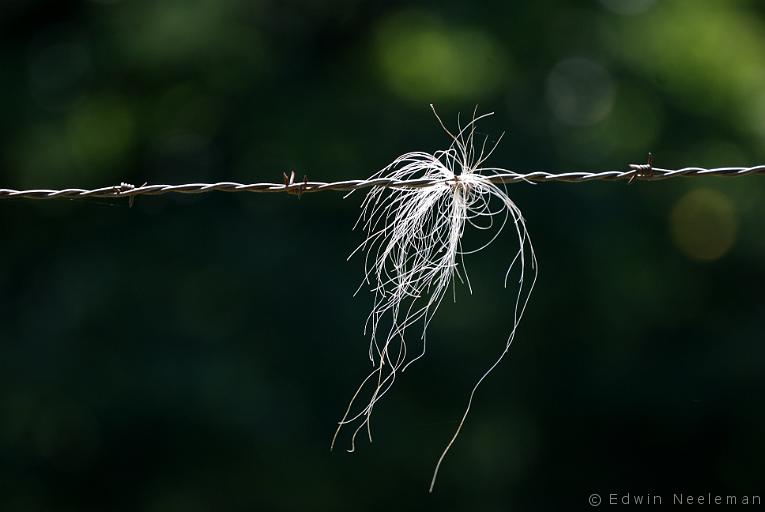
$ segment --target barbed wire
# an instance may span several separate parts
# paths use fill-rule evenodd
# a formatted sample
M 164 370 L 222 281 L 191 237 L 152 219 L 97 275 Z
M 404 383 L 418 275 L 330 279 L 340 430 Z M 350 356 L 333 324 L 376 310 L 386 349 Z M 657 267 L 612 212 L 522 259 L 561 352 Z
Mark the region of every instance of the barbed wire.
M 331 191 L 351 192 L 356 190 L 374 187 L 397 188 L 422 188 L 444 183 L 451 180 L 418 179 L 405 181 L 388 178 L 378 178 L 362 180 L 348 180 L 335 182 L 297 181 L 293 172 L 290 177 L 284 176 L 284 183 L 255 183 L 247 184 L 235 182 L 193 183 L 176 185 L 156 184 L 133 185 L 128 183 L 92 189 L 73 188 L 61 189 L 33 189 L 23 190 L 0 188 L 0 199 L 114 198 L 127 198 L 131 201 L 138 196 L 153 196 L 169 194 L 197 194 L 215 192 L 287 193 L 297 195 L 316 192 Z M 687 167 L 673 170 L 653 167 L 650 155 L 648 164 L 630 164 L 629 170 L 596 172 L 570 172 L 556 173 L 541 171 L 500 173 L 487 178 L 494 184 L 567 182 L 571 183 L 597 181 L 654 181 L 680 177 L 718 176 L 729 177 L 751 175 L 765 175 L 765 165 L 749 167 L 723 167 L 715 168 Z

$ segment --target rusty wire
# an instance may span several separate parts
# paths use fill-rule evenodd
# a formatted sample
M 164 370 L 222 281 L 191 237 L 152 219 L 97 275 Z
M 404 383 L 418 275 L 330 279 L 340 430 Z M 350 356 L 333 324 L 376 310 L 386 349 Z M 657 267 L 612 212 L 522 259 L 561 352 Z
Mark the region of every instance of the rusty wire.
M 115 198 L 134 198 L 138 196 L 153 196 L 169 194 L 198 194 L 218 191 L 222 192 L 287 193 L 295 195 L 333 190 L 346 192 L 373 187 L 398 188 L 419 188 L 437 185 L 445 180 L 420 179 L 403 181 L 389 178 L 329 182 L 307 181 L 295 181 L 293 172 L 289 178 L 285 175 L 284 183 L 255 183 L 247 184 L 235 182 L 193 183 L 176 185 L 156 184 L 133 185 L 128 183 L 92 189 L 73 188 L 61 189 L 33 189 L 23 190 L 0 188 L 0 199 Z M 715 168 L 687 167 L 673 170 L 653 167 L 649 156 L 649 164 L 631 164 L 628 170 L 597 172 L 573 172 L 553 173 L 545 171 L 517 172 L 504 172 L 488 177 L 494 184 L 567 182 L 612 181 L 653 181 L 679 177 L 718 176 L 727 177 L 751 175 L 765 175 L 765 165 L 749 167 L 723 167 Z

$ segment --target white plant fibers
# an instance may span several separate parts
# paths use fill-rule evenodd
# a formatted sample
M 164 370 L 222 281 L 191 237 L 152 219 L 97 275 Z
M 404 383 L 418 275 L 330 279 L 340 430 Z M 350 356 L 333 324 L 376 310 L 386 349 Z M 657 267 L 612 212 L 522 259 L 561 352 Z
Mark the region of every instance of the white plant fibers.
M 430 487 L 431 492 L 442 461 L 462 428 L 477 388 L 508 352 L 536 280 L 537 266 L 535 254 L 521 212 L 507 194 L 505 186 L 491 183 L 490 176 L 511 171 L 493 167 L 482 167 L 500 141 L 487 149 L 487 138 L 476 148 L 475 133 L 477 121 L 491 114 L 476 117 L 474 112 L 473 118 L 455 134 L 447 129 L 436 113 L 437 119 L 452 141 L 448 149 L 434 153 L 412 152 L 400 156 L 371 178 L 385 177 L 400 180 L 431 179 L 439 182 L 425 187 L 371 188 L 362 204 L 362 212 L 357 222 L 366 232 L 367 238 L 350 256 L 361 250 L 365 255 L 365 275 L 361 287 L 368 285 L 374 295 L 374 304 L 363 331 L 370 336 L 369 356 L 373 369 L 360 385 L 351 399 L 332 440 L 333 448 L 340 431 L 346 426 L 353 428 L 349 451 L 354 451 L 357 434 L 364 428 L 371 443 L 371 417 L 375 406 L 391 387 L 399 374 L 415 361 L 425 355 L 427 328 L 451 285 L 456 286 L 455 277 L 472 291 L 464 263 L 464 256 L 481 250 L 494 241 L 509 221 L 518 239 L 518 249 L 511 260 L 504 278 L 505 287 L 513 269 L 519 274 L 512 326 L 504 347 L 497 359 L 477 381 L 471 392 L 462 418 L 436 465 Z M 462 249 L 462 236 L 467 225 L 487 232 L 489 241 L 472 250 Z M 414 357 L 409 355 L 405 336 L 416 327 L 421 349 Z M 529 267 L 533 275 L 527 280 Z

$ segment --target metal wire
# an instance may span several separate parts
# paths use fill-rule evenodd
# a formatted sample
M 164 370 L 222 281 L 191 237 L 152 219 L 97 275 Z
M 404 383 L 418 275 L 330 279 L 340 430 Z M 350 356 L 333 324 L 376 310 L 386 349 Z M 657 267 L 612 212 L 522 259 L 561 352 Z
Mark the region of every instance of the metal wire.
M 174 193 L 181 194 L 199 194 L 217 191 L 226 192 L 288 193 L 296 195 L 333 190 L 346 192 L 373 187 L 400 188 L 419 188 L 433 186 L 446 180 L 420 179 L 403 181 L 389 178 L 380 178 L 364 180 L 351 180 L 332 182 L 294 181 L 294 174 L 292 179 L 285 179 L 285 183 L 258 183 L 246 184 L 234 182 L 194 183 L 177 185 L 147 184 L 136 186 L 126 183 L 93 189 L 70 188 L 66 189 L 32 189 L 28 190 L 0 189 L 0 199 L 110 198 L 127 198 L 131 199 L 138 196 L 154 196 Z M 629 170 L 597 172 L 574 172 L 554 173 L 543 171 L 501 173 L 489 178 L 494 184 L 566 182 L 613 181 L 653 181 L 679 177 L 716 176 L 726 177 L 752 175 L 765 175 L 765 165 L 750 167 L 725 167 L 715 168 L 687 167 L 675 170 L 656 168 L 650 164 L 631 164 Z

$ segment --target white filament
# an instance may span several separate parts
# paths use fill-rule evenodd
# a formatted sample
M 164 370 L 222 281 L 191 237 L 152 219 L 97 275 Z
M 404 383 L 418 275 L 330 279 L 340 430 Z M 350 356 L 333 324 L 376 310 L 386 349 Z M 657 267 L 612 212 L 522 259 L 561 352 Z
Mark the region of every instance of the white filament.
M 537 276 L 536 256 L 520 210 L 507 195 L 506 188 L 491 183 L 488 178 L 492 175 L 511 172 L 505 169 L 481 166 L 491 155 L 499 141 L 487 150 L 487 138 L 477 150 L 475 143 L 476 122 L 490 114 L 476 117 L 475 111 L 472 120 L 454 134 L 447 129 L 436 113 L 437 119 L 452 141 L 448 149 L 434 153 L 414 152 L 403 154 L 371 178 L 386 177 L 403 181 L 423 178 L 440 181 L 427 187 L 371 188 L 362 204 L 362 212 L 357 222 L 366 232 L 367 238 L 350 256 L 361 250 L 365 255 L 365 274 L 360 290 L 366 283 L 374 293 L 374 304 L 363 331 L 370 336 L 369 357 L 374 368 L 361 383 L 351 399 L 332 440 L 332 448 L 343 426 L 355 424 L 349 451 L 354 451 L 357 434 L 364 428 L 372 442 L 370 420 L 374 407 L 391 387 L 399 373 L 425 354 L 427 328 L 455 277 L 472 291 L 463 260 L 464 255 L 479 251 L 495 240 L 510 219 L 518 240 L 518 248 L 503 279 L 506 287 L 512 268 L 518 268 L 520 274 L 511 330 L 503 350 L 498 358 L 478 380 L 470 394 L 467 406 L 454 434 L 437 462 L 430 487 L 432 491 L 441 463 L 463 426 L 478 386 L 499 363 L 507 352 L 514 338 Z M 482 230 L 489 230 L 489 240 L 475 250 L 463 250 L 462 238 L 466 225 Z M 419 323 L 421 350 L 415 357 L 408 356 L 405 333 Z M 369 393 L 364 406 L 353 408 L 366 389 Z M 534 275 L 529 283 L 524 282 L 529 265 Z

